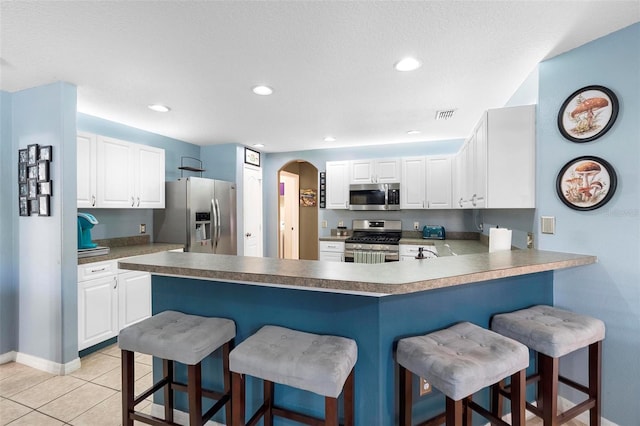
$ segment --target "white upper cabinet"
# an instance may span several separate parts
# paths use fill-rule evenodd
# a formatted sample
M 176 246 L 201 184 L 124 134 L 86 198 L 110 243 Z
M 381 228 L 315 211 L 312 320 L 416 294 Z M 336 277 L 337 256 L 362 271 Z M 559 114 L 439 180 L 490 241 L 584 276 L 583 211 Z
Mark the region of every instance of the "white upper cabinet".
M 400 209 L 422 209 L 426 207 L 426 187 L 425 166 L 426 162 L 425 157 L 408 157 L 402 159 L 402 181 L 400 189 L 401 191 L 400 198 L 401 202 Z
M 456 157 L 454 206 L 464 208 L 535 208 L 535 105 L 488 110 L 474 129 L 472 134 Z
M 165 153 L 163 149 L 132 143 L 118 139 L 78 132 L 77 155 L 77 197 L 78 207 L 101 208 L 165 208 Z
M 326 164 L 326 209 L 349 209 L 349 161 L 328 161 Z
M 133 162 L 134 166 L 134 191 L 136 204 L 135 207 L 140 208 L 165 208 L 165 150 L 143 145 L 135 145 L 133 154 L 134 158 Z
M 133 160 L 133 146 L 128 142 L 102 136 L 98 136 L 97 145 L 97 178 L 98 198 L 97 207 L 108 208 L 131 208 L 135 207 L 134 187 L 133 174 L 134 169 Z
M 95 207 L 97 202 L 96 195 L 97 188 L 96 183 L 96 135 L 87 133 L 78 132 L 77 137 L 77 206 L 80 208 L 91 208 Z
M 449 155 L 445 156 L 428 156 L 425 163 L 426 169 L 426 203 L 425 207 L 431 209 L 448 209 L 452 208 L 452 156 Z
M 361 160 L 351 161 L 350 174 L 350 183 L 354 184 L 377 183 L 398 183 L 401 179 L 401 161 L 398 157 L 391 159 Z
M 452 190 L 452 156 L 445 155 L 443 156 L 412 157 L 402 158 L 401 208 L 402 209 L 444 209 L 451 208 Z

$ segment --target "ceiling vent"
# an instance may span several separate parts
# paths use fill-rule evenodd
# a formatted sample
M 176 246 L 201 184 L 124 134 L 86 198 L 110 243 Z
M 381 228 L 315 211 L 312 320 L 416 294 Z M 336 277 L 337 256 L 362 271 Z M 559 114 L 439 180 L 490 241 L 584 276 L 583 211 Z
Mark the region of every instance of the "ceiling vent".
M 436 111 L 435 120 L 446 120 L 452 118 L 453 118 L 454 114 L 456 110 L 454 109 L 450 109 L 446 110 L 442 110 Z

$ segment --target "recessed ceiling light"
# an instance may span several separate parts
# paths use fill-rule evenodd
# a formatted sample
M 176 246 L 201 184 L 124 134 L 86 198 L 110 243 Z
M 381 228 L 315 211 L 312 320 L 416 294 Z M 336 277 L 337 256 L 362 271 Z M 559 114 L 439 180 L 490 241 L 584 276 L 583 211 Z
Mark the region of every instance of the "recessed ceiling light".
M 270 95 L 273 93 L 273 89 L 268 86 L 260 85 L 252 88 L 253 93 L 264 96 Z
M 157 112 L 168 112 L 171 110 L 168 106 L 160 104 L 151 104 L 147 106 L 150 109 Z
M 264 144 L 262 143 L 256 143 L 252 145 L 253 147 L 260 148 L 264 147 Z
M 332 136 L 328 136 L 324 138 L 324 141 L 327 142 L 332 142 L 336 141 L 336 138 Z
M 406 57 L 396 63 L 393 67 L 398 71 L 412 71 L 417 69 L 421 67 L 422 63 L 418 60 L 414 58 L 410 57 Z
M 419 134 L 422 132 L 418 130 L 410 130 L 406 132 L 406 133 L 410 135 Z

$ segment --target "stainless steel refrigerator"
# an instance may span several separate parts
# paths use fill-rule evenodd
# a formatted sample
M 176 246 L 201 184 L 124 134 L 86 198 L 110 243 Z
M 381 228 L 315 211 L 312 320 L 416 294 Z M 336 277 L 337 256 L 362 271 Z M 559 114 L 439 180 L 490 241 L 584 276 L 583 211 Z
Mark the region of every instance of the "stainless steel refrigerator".
M 185 245 L 185 251 L 237 255 L 236 220 L 236 187 L 234 183 L 197 177 L 187 177 L 174 182 L 166 182 L 165 203 L 165 209 L 154 209 L 154 242 L 179 243 Z

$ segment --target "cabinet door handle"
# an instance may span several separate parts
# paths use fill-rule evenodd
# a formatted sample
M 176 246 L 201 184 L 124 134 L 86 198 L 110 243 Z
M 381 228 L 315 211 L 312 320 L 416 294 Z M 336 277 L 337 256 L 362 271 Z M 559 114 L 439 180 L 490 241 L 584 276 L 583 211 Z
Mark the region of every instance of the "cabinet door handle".
M 131 207 L 134 207 L 135 205 L 135 201 L 133 195 L 131 198 Z
M 91 271 L 92 273 L 104 271 L 108 268 L 106 266 L 101 268 L 96 269 L 92 269 Z
M 476 205 L 476 194 L 473 194 L 471 200 L 473 206 L 475 207 Z
M 253 235 L 249 232 L 248 232 L 244 235 L 247 237 L 251 237 Z
M 116 276 L 114 276 L 114 287 L 112 288 L 117 289 L 118 281 Z
M 95 195 L 92 195 L 91 200 L 92 200 L 91 203 L 92 206 L 95 206 L 96 202 L 96 198 Z
M 460 198 L 459 202 L 459 206 L 462 207 L 463 205 L 463 198 Z
M 137 197 L 137 207 L 141 206 L 140 205 L 140 197 Z

